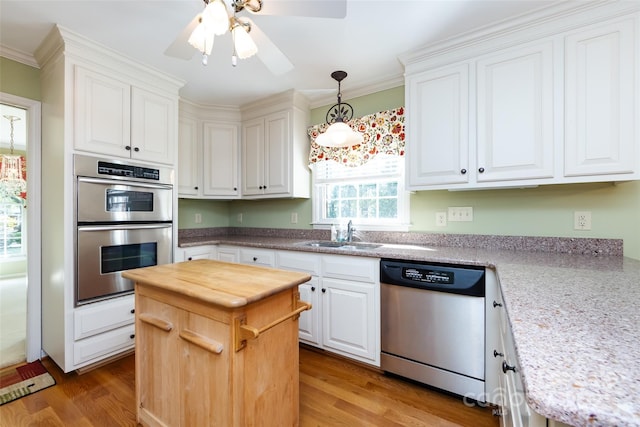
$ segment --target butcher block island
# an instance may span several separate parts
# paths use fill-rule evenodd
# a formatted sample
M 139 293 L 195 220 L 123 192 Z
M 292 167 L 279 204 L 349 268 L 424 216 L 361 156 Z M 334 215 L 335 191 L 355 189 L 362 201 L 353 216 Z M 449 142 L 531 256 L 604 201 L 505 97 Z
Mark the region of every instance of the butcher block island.
M 137 420 L 143 426 L 297 426 L 299 414 L 299 377 L 298 314 L 312 306 L 299 300 L 298 285 L 311 279 L 308 274 L 203 259 L 125 271 L 121 274 L 135 282 L 135 304 L 136 352 L 135 361 Z

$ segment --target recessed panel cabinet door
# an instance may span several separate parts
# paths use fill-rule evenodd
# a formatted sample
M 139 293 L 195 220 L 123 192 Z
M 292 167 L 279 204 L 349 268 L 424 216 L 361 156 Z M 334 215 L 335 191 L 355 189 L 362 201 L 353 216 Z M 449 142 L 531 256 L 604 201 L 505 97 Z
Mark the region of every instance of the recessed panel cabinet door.
M 469 156 L 469 89 L 468 64 L 461 64 L 432 71 L 424 72 L 409 78 L 406 95 L 408 100 L 407 137 L 406 157 L 408 164 L 408 189 L 419 189 L 424 186 L 446 184 L 463 184 L 468 182 Z
M 154 162 L 170 164 L 174 163 L 174 148 L 177 136 L 176 130 L 177 102 L 167 97 L 138 88 L 132 87 L 131 123 L 131 158 Z
M 265 120 L 265 173 L 264 190 L 265 194 L 286 194 L 290 192 L 291 154 L 290 146 L 291 142 L 289 118 L 288 112 L 279 112 L 266 117 Z
M 264 160 L 265 156 L 264 149 L 264 120 L 262 118 L 243 123 L 242 148 L 242 169 L 243 173 L 242 180 L 242 195 L 258 195 L 263 194 L 264 178 Z
M 565 42 L 566 61 L 565 82 L 565 176 L 633 173 L 638 170 L 639 143 L 638 128 L 639 106 L 634 103 L 640 82 L 638 65 L 638 35 L 632 17 L 622 21 L 595 26 L 567 36 Z
M 554 93 L 553 42 L 549 41 L 544 43 L 512 50 L 477 60 L 477 159 L 476 170 L 477 182 L 546 178 L 552 178 L 554 171 Z
M 80 66 L 75 66 L 74 73 L 74 145 L 76 149 L 98 154 L 112 155 L 122 157 L 130 157 L 130 152 L 125 148 L 130 146 L 130 126 L 131 86 L 124 82 L 86 69 Z
M 204 130 L 203 146 L 204 160 L 204 183 L 203 196 L 237 196 L 239 192 L 238 189 L 238 177 L 239 157 L 238 147 L 239 143 L 238 138 L 238 127 L 234 125 L 229 125 L 214 123 L 204 123 Z
M 189 118 L 182 117 L 179 119 L 178 154 L 178 192 L 179 196 L 198 196 L 201 192 L 199 181 L 202 160 L 199 154 L 197 136 L 197 121 Z

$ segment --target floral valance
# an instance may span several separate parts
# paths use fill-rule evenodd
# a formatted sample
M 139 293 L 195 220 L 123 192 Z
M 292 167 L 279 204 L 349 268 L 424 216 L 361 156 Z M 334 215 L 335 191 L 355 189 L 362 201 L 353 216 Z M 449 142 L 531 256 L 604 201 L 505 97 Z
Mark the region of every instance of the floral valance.
M 311 147 L 309 157 L 309 165 L 324 160 L 332 160 L 350 167 L 361 166 L 378 154 L 385 154 L 403 156 L 405 144 L 404 107 L 380 112 L 350 120 L 347 124 L 355 130 L 364 134 L 364 143 L 355 146 L 342 148 L 326 147 L 316 144 L 315 140 L 318 135 L 326 131 L 329 125 L 325 123 L 312 126 L 307 130 L 311 141 Z

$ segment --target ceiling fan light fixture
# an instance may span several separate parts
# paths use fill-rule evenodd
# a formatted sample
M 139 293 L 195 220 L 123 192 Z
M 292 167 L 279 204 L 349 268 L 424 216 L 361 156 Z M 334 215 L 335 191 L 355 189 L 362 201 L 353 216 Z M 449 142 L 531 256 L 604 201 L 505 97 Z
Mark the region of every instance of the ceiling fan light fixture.
M 324 132 L 316 137 L 315 142 L 319 145 L 327 147 L 349 147 L 360 144 L 364 141 L 364 135 L 352 129 L 349 125 L 345 123 L 353 118 L 353 108 L 350 104 L 341 102 L 341 81 L 347 77 L 347 73 L 343 71 L 334 71 L 330 76 L 338 82 L 338 92 L 337 97 L 338 103 L 330 107 L 326 115 L 326 122 L 331 126 Z
M 211 54 L 212 47 L 214 42 L 214 36 L 213 32 L 207 30 L 206 26 L 203 23 L 201 18 L 199 23 L 192 33 L 188 41 L 191 45 L 203 54 L 207 56 Z
M 234 47 L 235 52 L 240 59 L 246 59 L 256 54 L 258 50 L 255 43 L 249 34 L 250 28 L 250 24 L 236 20 L 232 27 L 232 31 Z
M 223 0 L 209 0 L 202 15 L 202 20 L 206 29 L 216 35 L 221 35 L 225 34 L 229 27 L 229 14 L 226 5 Z

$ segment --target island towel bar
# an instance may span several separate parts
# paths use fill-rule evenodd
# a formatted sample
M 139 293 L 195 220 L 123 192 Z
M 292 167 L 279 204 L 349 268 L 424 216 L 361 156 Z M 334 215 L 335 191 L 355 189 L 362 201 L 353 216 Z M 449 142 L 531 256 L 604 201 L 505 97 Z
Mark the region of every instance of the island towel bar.
M 266 325 L 259 329 L 242 323 L 246 321 L 245 317 L 241 317 L 234 319 L 235 325 L 235 351 L 238 351 L 245 347 L 247 340 L 258 338 L 260 334 L 289 319 L 297 316 L 302 312 L 311 309 L 312 305 L 309 303 L 298 300 L 296 309 L 290 313 Z

